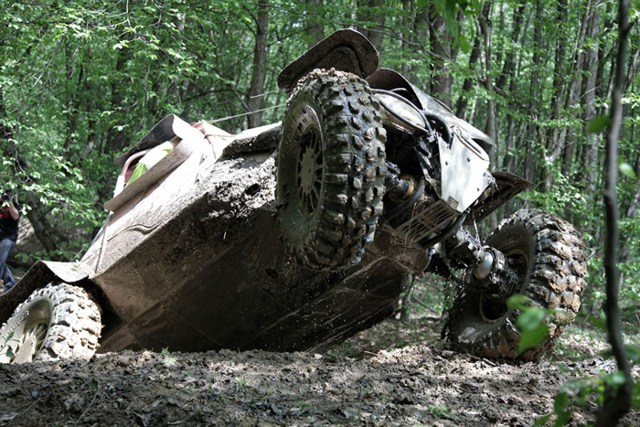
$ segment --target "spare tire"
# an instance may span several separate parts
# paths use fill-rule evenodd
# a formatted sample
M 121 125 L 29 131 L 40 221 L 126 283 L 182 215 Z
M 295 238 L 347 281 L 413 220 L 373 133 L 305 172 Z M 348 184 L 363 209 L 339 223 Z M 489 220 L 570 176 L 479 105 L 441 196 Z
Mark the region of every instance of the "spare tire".
M 49 284 L 44 288 L 36 290 L 26 301 L 17 307 L 13 314 L 0 330 L 0 363 L 21 363 L 37 361 L 53 361 L 61 359 L 91 359 L 98 347 L 98 341 L 102 327 L 100 309 L 84 289 L 64 283 L 56 285 Z
M 372 94 L 366 81 L 352 74 L 333 70 L 315 70 L 300 81 L 296 91 L 289 101 L 284 120 L 278 155 L 277 189 L 276 196 L 279 212 L 278 216 L 284 244 L 303 266 L 316 269 L 339 269 L 359 261 L 367 245 L 373 240 L 378 219 L 383 212 L 384 181 L 386 177 L 385 152 L 386 133 L 381 123 L 380 104 Z
M 543 211 L 522 209 L 499 226 L 488 238 L 485 244 L 501 251 L 507 257 L 507 264 L 516 276 L 517 280 L 513 293 L 526 295 L 534 306 L 550 309 L 547 321 L 550 335 L 534 348 L 527 350 L 522 354 L 517 354 L 521 335 L 515 325 L 519 312 L 506 306 L 508 296 L 501 300 L 490 299 L 476 287 L 470 286 L 460 290 L 448 314 L 445 333 L 453 349 L 491 358 L 510 358 L 537 359 L 548 349 L 552 347 L 554 341 L 564 331 L 564 326 L 574 320 L 580 306 L 580 297 L 586 285 L 585 280 L 587 258 L 584 244 L 580 235 L 571 224 Z

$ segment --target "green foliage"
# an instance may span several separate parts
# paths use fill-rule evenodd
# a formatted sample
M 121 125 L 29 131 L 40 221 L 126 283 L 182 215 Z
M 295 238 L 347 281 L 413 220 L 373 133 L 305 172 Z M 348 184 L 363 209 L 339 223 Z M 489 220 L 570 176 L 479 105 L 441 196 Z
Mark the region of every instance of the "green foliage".
M 246 393 L 247 389 L 247 384 L 246 375 L 244 374 L 240 377 L 236 378 L 236 384 L 237 392 L 242 394 Z
M 619 155 L 618 162 L 618 166 L 620 173 L 628 177 L 629 178 L 635 179 L 636 178 L 635 173 L 632 166 L 628 163 L 625 162 L 623 157 Z
M 549 333 L 549 327 L 544 322 L 548 314 L 547 310 L 539 307 L 532 306 L 529 299 L 523 295 L 517 294 L 510 297 L 507 301 L 508 307 L 519 310 L 522 313 L 517 317 L 516 325 L 520 331 L 521 335 L 518 352 L 522 353 L 528 349 L 533 348 L 545 339 Z
M 11 342 L 14 335 L 14 332 L 10 332 L 5 340 L 3 344 L 2 350 L 5 352 L 5 356 L 11 359 L 15 357 L 16 356 L 12 348 L 9 344 Z
M 444 405 L 440 404 L 436 405 L 429 405 L 428 410 L 433 414 L 438 417 L 443 417 L 443 416 L 451 413 L 451 410 Z
M 592 133 L 598 133 L 602 132 L 611 125 L 611 120 L 609 116 L 599 116 L 587 123 L 587 129 L 586 127 L 587 132 Z
M 624 373 L 619 371 L 611 374 L 602 371 L 598 376 L 584 378 L 570 382 L 561 387 L 556 396 L 553 412 L 538 419 L 534 425 L 539 426 L 545 425 L 549 421 L 555 417 L 554 426 L 564 426 L 570 421 L 572 412 L 571 408 L 575 406 L 581 407 L 590 406 L 602 406 L 605 401 L 610 398 L 625 381 Z M 606 332 L 607 328 L 604 314 L 601 310 L 598 315 L 591 315 L 588 320 L 593 325 L 600 330 Z M 640 346 L 627 344 L 625 348 L 630 361 L 636 364 L 640 363 Z M 640 383 L 636 383 L 633 389 L 633 407 L 640 407 Z M 610 350 L 602 353 L 603 358 L 610 359 L 614 356 Z M 576 375 L 581 376 L 579 370 Z
M 555 417 L 554 427 L 558 427 L 566 425 L 571 420 L 571 407 L 574 406 L 584 407 L 593 405 L 602 406 L 607 398 L 611 398 L 617 389 L 625 383 L 625 377 L 623 372 L 619 371 L 612 374 L 601 372 L 598 377 L 587 378 L 569 382 L 560 388 L 555 398 L 553 412 L 542 417 L 537 420 L 534 426 L 540 426 L 544 425 L 551 419 Z M 633 406 L 637 408 L 640 403 L 640 389 L 639 384 L 635 384 L 633 395 Z

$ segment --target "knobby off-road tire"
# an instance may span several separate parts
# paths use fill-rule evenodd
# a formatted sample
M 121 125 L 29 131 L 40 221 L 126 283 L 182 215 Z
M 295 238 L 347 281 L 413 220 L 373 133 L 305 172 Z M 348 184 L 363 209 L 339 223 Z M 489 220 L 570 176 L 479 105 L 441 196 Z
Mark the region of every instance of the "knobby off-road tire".
M 499 226 L 488 238 L 485 244 L 503 252 L 517 273 L 518 280 L 513 292 L 527 296 L 535 306 L 552 309 L 547 321 L 549 336 L 537 346 L 518 355 L 520 334 L 515 325 L 519 311 L 508 308 L 504 302 L 491 302 L 475 288 L 469 287 L 459 292 L 449 313 L 445 332 L 453 349 L 491 358 L 520 358 L 528 360 L 537 359 L 553 346 L 553 342 L 563 331 L 565 326 L 573 320 L 580 306 L 580 297 L 585 288 L 586 258 L 585 247 L 580 235 L 571 224 L 543 211 L 535 210 L 520 210 Z
M 32 293 L 30 297 L 15 310 L 12 316 L 0 329 L 0 363 L 20 363 L 38 361 L 53 361 L 61 359 L 90 359 L 98 347 L 98 341 L 102 327 L 100 309 L 83 288 L 63 283 L 58 285 L 49 285 Z
M 386 177 L 385 152 L 386 132 L 382 126 L 380 115 L 380 105 L 365 81 L 352 74 L 333 70 L 314 70 L 299 82 L 297 89 L 289 101 L 284 121 L 278 156 L 277 191 L 276 195 L 279 212 L 279 221 L 285 246 L 304 266 L 315 269 L 339 269 L 359 261 L 367 244 L 373 241 L 378 218 L 383 214 L 384 181 Z

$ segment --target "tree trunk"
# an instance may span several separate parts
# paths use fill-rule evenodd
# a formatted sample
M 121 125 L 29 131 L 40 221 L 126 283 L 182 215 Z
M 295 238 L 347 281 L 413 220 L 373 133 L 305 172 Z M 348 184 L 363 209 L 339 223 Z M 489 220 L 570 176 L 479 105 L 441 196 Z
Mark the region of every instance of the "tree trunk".
M 479 18 L 480 26 L 484 41 L 485 62 L 485 87 L 489 96 L 487 102 L 487 113 L 485 129 L 485 133 L 497 142 L 498 139 L 496 119 L 497 113 L 495 103 L 491 95 L 494 91 L 492 73 L 492 30 L 493 32 L 491 17 L 492 1 L 486 1 L 484 5 L 483 12 Z M 495 166 L 495 157 L 491 164 Z M 499 154 L 494 150 L 494 156 Z
M 563 103 L 565 75 L 565 61 L 567 38 L 567 33 L 564 29 L 566 24 L 567 16 L 567 0 L 558 0 L 557 6 L 556 25 L 556 30 L 559 34 L 556 44 L 555 59 L 553 79 L 551 120 L 557 120 L 561 116 Z M 553 186 L 554 174 L 553 166 L 562 152 L 561 131 L 557 125 L 553 127 L 547 137 L 545 155 L 545 163 L 543 168 L 544 176 L 543 176 L 545 192 L 549 192 Z
M 610 112 L 611 125 L 606 135 L 605 184 L 603 195 L 606 218 L 606 235 L 604 264 L 606 275 L 606 292 L 607 296 L 605 304 L 607 326 L 609 342 L 619 370 L 624 374 L 625 382 L 616 388 L 604 404 L 596 419 L 596 427 L 604 427 L 614 425 L 630 410 L 632 402 L 634 382 L 630 372 L 629 359 L 622 338 L 618 299 L 620 274 L 617 266 L 619 238 L 616 187 L 617 181 L 618 155 L 617 144 L 622 124 L 622 111 L 621 100 L 625 78 L 626 54 L 629 29 L 628 14 L 629 0 L 621 0 L 619 8 L 619 47 L 616 59 L 615 73 Z
M 527 144 L 527 151 L 525 163 L 525 179 L 535 182 L 535 174 L 536 158 L 538 157 L 540 146 L 540 136 L 542 131 L 537 121 L 540 114 L 539 107 L 540 109 L 539 96 L 541 93 L 541 75 L 543 40 L 543 28 L 544 24 L 543 19 L 544 5 L 541 1 L 536 4 L 533 46 L 532 68 L 530 86 L 530 95 L 529 110 L 533 116 L 528 124 L 528 131 L 526 134 L 531 137 Z
M 515 121 L 512 113 L 516 108 L 515 102 L 510 98 L 507 108 L 506 114 L 507 120 L 507 130 L 504 140 L 503 161 L 504 169 L 509 172 L 514 172 L 515 168 L 515 158 L 510 152 L 515 144 L 514 138 L 515 126 Z M 507 82 L 509 82 L 509 94 L 514 94 L 516 91 L 515 73 L 516 59 L 517 57 L 516 52 L 509 50 L 506 55 L 502 70 L 496 81 L 496 90 L 502 92 Z M 514 10 L 512 35 L 511 38 L 513 45 L 517 45 L 522 27 L 523 19 L 525 15 L 525 4 L 521 4 Z
M 477 82 L 477 78 L 466 77 L 464 81 L 461 93 L 456 104 L 456 115 L 464 120 L 467 111 L 468 101 L 468 97 L 473 86 Z M 480 56 L 480 39 L 477 35 L 474 39 L 474 44 L 469 59 L 468 67 L 470 72 L 473 73 Z
M 269 4 L 268 0 L 260 0 L 257 18 L 254 16 L 256 27 L 254 51 L 251 82 L 247 97 L 246 103 L 250 111 L 255 111 L 260 110 L 262 98 L 267 70 L 266 64 L 268 55 L 268 48 L 267 44 L 269 16 Z M 247 116 L 248 118 L 248 127 L 253 128 L 262 125 L 263 112 L 257 112 Z
M 368 38 L 371 43 L 380 51 L 382 46 L 383 38 L 383 29 L 385 21 L 385 14 L 381 10 L 381 8 L 384 4 L 384 0 L 358 0 L 357 19 L 359 24 L 357 29 Z
M 514 73 L 516 61 L 518 57 L 517 52 L 509 50 L 505 58 L 501 72 L 496 81 L 496 89 L 500 91 L 504 90 L 506 83 L 512 79 Z M 513 45 L 517 45 L 520 35 L 526 4 L 519 4 L 514 11 L 513 20 L 513 29 L 511 38 Z
M 584 75 L 582 91 L 583 109 L 584 113 L 583 118 L 585 123 L 592 121 L 597 115 L 595 94 L 598 63 L 598 52 L 596 48 L 590 47 L 598 44 L 590 43 L 586 43 L 585 50 Z M 598 157 L 599 135 L 595 133 L 585 133 L 586 140 L 583 147 L 581 163 L 582 179 L 582 187 L 584 190 L 584 195 L 589 201 L 595 196 L 598 172 Z M 599 11 L 598 7 L 593 7 L 587 28 L 587 40 L 596 38 L 599 28 Z
M 72 53 L 68 42 L 65 47 L 66 74 L 65 85 L 66 110 L 65 114 L 66 118 L 66 131 L 64 149 L 65 159 L 70 160 L 72 152 L 71 148 L 74 146 L 77 147 L 77 144 L 74 144 L 75 134 L 78 124 L 78 106 L 77 97 L 73 88 L 78 85 L 74 80 L 74 71 Z M 79 69 L 82 70 L 82 65 Z
M 107 133 L 105 152 L 121 152 L 130 142 L 124 139 L 125 132 L 116 128 L 116 123 L 112 123 Z M 125 87 L 126 83 L 124 79 L 112 78 L 110 94 L 111 92 L 110 107 L 112 114 L 116 112 L 121 113 L 123 108 L 124 95 L 121 88 Z M 130 59 L 131 53 L 129 48 L 124 48 L 116 52 L 117 58 L 114 74 L 117 76 L 124 76 L 125 72 L 126 62 Z M 109 184 L 109 192 L 113 186 Z M 115 117 L 121 116 L 116 113 Z
M 408 50 L 412 50 L 413 42 L 412 37 L 414 33 L 414 29 L 416 24 L 417 12 L 416 2 L 413 0 L 402 0 L 402 7 L 403 13 L 401 17 L 401 27 L 403 30 L 400 46 L 403 52 Z M 404 60 L 401 66 L 401 71 L 403 75 L 410 76 L 410 73 L 413 71 L 407 63 Z
M 416 46 L 427 46 L 429 42 L 429 30 L 430 8 L 426 7 L 421 8 L 414 5 L 407 5 L 408 10 L 415 10 L 415 16 L 407 32 L 410 39 L 410 43 L 411 59 L 413 63 L 406 71 L 406 75 L 410 81 L 418 80 L 417 74 L 425 72 L 422 64 L 431 63 L 431 58 L 427 60 L 423 49 L 416 49 Z
M 578 101 L 580 87 L 582 82 L 581 71 L 583 69 L 584 57 L 584 41 L 590 17 L 590 9 L 593 7 L 592 0 L 588 0 L 585 11 L 579 31 L 579 36 L 574 49 L 574 54 L 571 61 L 572 66 L 569 72 L 569 76 L 575 76 L 569 84 L 564 107 L 565 110 L 571 110 Z M 576 150 L 577 137 L 576 132 L 570 132 L 565 128 L 563 132 L 564 143 L 562 172 L 565 177 L 570 175 L 573 162 L 574 154 Z M 576 113 L 571 113 L 572 118 L 576 116 Z
M 306 9 L 307 15 L 305 32 L 309 38 L 308 43 L 308 47 L 313 46 L 324 38 L 324 28 L 321 22 L 323 4 L 323 0 L 305 0 L 306 4 Z M 313 17 L 312 20 L 308 18 Z
M 491 152 L 491 164 L 493 169 L 495 169 L 500 148 L 498 141 L 497 116 L 497 111 L 495 102 L 492 95 L 494 91 L 493 87 L 492 68 L 492 22 L 490 18 L 492 6 L 492 1 L 486 1 L 483 14 L 479 18 L 482 33 L 484 38 L 485 64 L 485 87 L 489 95 L 487 101 L 487 113 L 485 130 L 486 134 L 496 142 L 496 149 Z M 491 229 L 495 229 L 498 224 L 497 212 L 495 211 L 489 215 L 489 221 Z
M 435 54 L 432 58 L 431 69 L 432 69 L 431 90 L 431 95 L 437 98 L 451 108 L 451 92 L 453 80 L 450 66 L 448 63 L 452 57 L 452 47 L 454 43 L 453 37 L 449 34 L 445 27 L 445 19 L 443 15 L 435 10 L 435 6 L 432 6 L 431 17 L 429 21 L 429 29 L 431 50 Z

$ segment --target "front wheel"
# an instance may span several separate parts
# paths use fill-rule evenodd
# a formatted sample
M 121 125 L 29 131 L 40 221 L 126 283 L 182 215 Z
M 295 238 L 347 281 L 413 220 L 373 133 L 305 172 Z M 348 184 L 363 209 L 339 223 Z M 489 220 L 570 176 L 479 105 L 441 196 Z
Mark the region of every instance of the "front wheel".
M 339 269 L 358 261 L 368 244 L 373 240 L 378 219 L 383 211 L 384 182 L 386 177 L 385 150 L 386 133 L 381 123 L 380 104 L 372 94 L 367 82 L 352 74 L 331 70 L 314 70 L 303 79 L 289 102 L 283 123 L 281 140 L 278 153 L 277 191 L 278 217 L 285 247 L 305 266 L 316 269 Z
M 21 363 L 39 361 L 54 361 L 62 359 L 90 359 L 96 351 L 102 327 L 100 309 L 83 288 L 62 283 L 58 285 L 49 284 L 44 288 L 36 290 L 26 301 L 16 308 L 12 316 L 0 329 L 0 363 Z
M 516 282 L 512 294 L 522 294 L 528 297 L 534 306 L 551 309 L 547 321 L 549 336 L 534 348 L 518 354 L 520 334 L 515 325 L 518 311 L 507 307 L 505 298 L 496 300 L 484 294 L 473 283 L 459 292 L 449 312 L 445 332 L 453 349 L 491 358 L 513 358 L 536 359 L 552 346 L 554 341 L 563 331 L 565 325 L 573 320 L 580 306 L 580 297 L 585 287 L 586 259 L 585 246 L 579 234 L 571 224 L 543 211 L 522 209 L 502 224 L 490 235 L 485 244 L 499 250 L 505 255 L 510 277 Z

